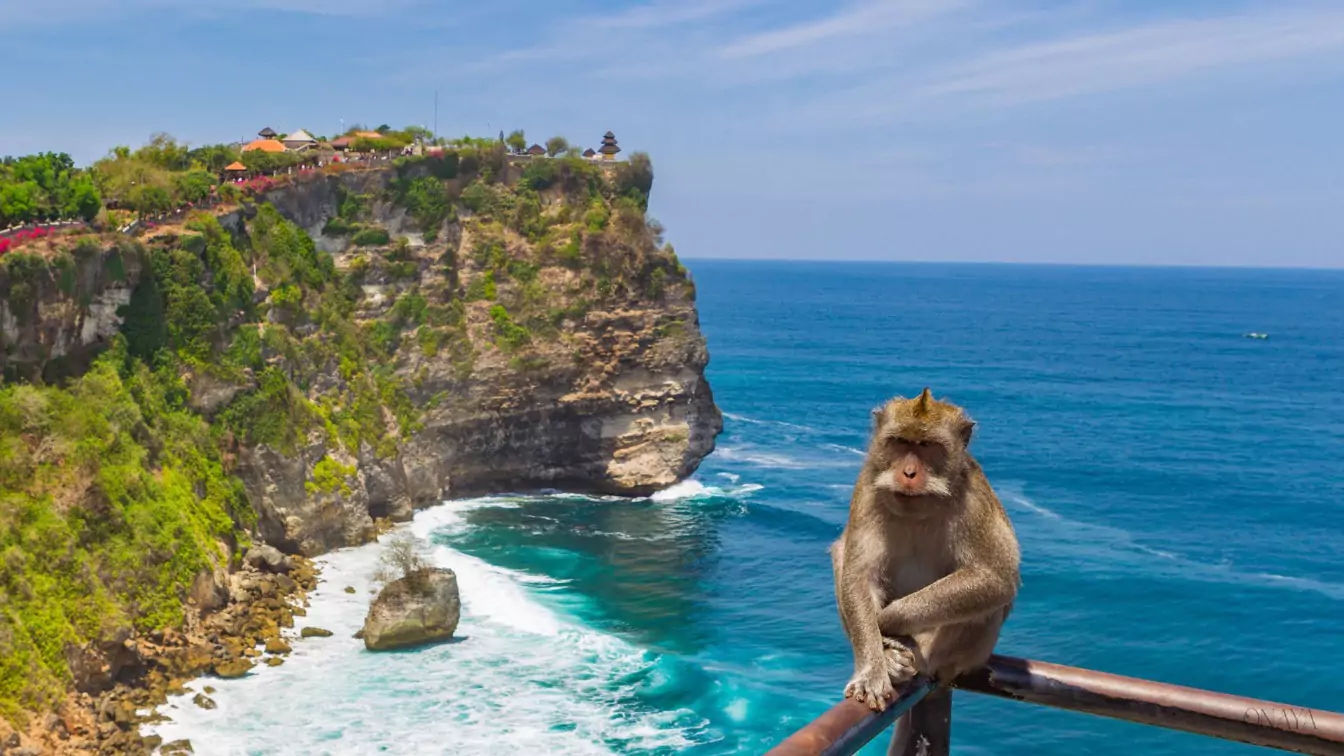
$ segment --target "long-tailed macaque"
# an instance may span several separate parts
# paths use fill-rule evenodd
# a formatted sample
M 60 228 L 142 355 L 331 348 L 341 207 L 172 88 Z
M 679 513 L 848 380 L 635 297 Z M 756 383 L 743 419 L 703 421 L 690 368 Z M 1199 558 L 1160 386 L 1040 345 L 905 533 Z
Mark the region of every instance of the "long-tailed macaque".
M 846 528 L 831 549 L 839 614 L 853 648 L 855 670 L 844 694 L 881 712 L 894 696 L 895 686 L 922 672 L 943 685 L 988 660 L 1019 587 L 1020 550 L 1009 519 L 981 469 L 968 450 L 974 423 L 959 406 L 933 399 L 927 387 L 917 399 L 896 398 L 873 410 L 873 432 L 867 456 L 854 489 Z

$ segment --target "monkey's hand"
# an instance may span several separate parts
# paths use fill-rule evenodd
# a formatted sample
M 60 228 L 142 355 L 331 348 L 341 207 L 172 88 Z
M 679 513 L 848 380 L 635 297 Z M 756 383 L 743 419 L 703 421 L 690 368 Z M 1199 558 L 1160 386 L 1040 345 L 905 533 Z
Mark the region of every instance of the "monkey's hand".
M 857 671 L 844 690 L 845 698 L 852 698 L 876 711 L 883 711 L 896 694 L 888 666 L 885 662 L 885 654 L 881 663 L 865 666 Z
M 883 636 L 882 640 L 884 649 L 884 661 L 893 684 L 901 684 L 915 677 L 918 673 L 915 661 L 915 654 L 903 643 L 893 638 Z

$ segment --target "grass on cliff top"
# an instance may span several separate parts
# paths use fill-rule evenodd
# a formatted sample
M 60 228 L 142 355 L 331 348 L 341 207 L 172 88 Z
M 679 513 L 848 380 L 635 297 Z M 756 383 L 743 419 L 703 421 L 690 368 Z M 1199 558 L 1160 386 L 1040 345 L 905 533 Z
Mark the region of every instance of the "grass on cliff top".
M 66 652 L 133 627 L 141 631 L 181 625 L 187 591 L 198 574 L 222 563 L 253 517 L 240 482 L 229 474 L 207 423 L 184 407 L 185 392 L 171 369 L 154 370 L 128 356 L 121 338 L 115 347 L 65 389 L 17 384 L 0 389 L 0 624 L 0 716 L 20 722 L 24 712 L 52 706 L 72 680 Z

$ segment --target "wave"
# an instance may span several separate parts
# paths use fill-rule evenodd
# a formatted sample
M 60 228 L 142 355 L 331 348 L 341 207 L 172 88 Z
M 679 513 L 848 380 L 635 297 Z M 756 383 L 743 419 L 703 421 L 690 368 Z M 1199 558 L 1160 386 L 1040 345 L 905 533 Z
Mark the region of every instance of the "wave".
M 689 479 L 680 482 L 668 488 L 653 494 L 648 498 L 653 501 L 660 502 L 682 501 L 709 498 L 738 498 L 747 496 L 764 488 L 761 484 L 750 483 L 737 485 L 727 489 L 713 486 L 707 486 L 696 479 Z
M 1035 550 L 1061 553 L 1097 564 L 1097 548 L 1108 552 L 1102 561 L 1105 565 L 1123 569 L 1127 557 L 1134 568 L 1157 572 L 1164 577 L 1190 581 L 1243 585 L 1250 584 L 1268 588 L 1279 588 L 1316 593 L 1335 600 L 1344 601 L 1344 585 L 1310 578 L 1239 570 L 1230 562 L 1210 563 L 1151 547 L 1139 542 L 1133 534 L 1121 528 L 1068 518 L 1018 493 L 1009 491 L 1003 495 L 1005 502 L 1037 515 L 1049 524 L 1046 532 L 1034 536 L 1031 530 L 1019 527 L 1019 536 L 1024 542 L 1024 551 Z M 1138 555 L 1154 558 L 1141 563 L 1131 562 Z
M 748 417 L 741 415 L 723 412 L 723 417 L 736 421 L 756 425 L 766 425 L 786 428 L 809 433 L 820 433 L 825 431 L 809 426 L 801 425 L 782 421 L 757 419 Z
M 582 626 L 533 599 L 526 586 L 550 581 L 499 567 L 439 544 L 428 553 L 435 563 L 455 570 L 463 598 L 462 620 L 454 642 L 401 653 L 370 653 L 350 637 L 362 624 L 383 544 L 374 543 L 321 557 L 322 580 L 300 625 L 320 626 L 336 633 L 331 638 L 290 638 L 294 650 L 284 667 L 261 667 L 242 679 L 210 680 L 217 709 L 208 711 L 191 704 L 192 691 L 173 698 L 160 710 L 172 720 L 146 729 L 168 740 L 190 738 L 200 753 L 229 754 L 259 753 L 304 754 L 394 752 L 520 753 L 605 754 L 634 750 L 678 751 L 705 742 L 709 723 L 689 710 L 655 711 L 638 703 L 649 674 L 661 656 L 615 636 Z M 509 505 L 508 496 L 450 502 L 424 511 L 402 528 L 422 539 L 466 527 L 466 514 L 476 507 Z
M 867 454 L 864 450 L 844 445 L 829 443 L 821 444 L 821 447 L 829 450 L 856 455 L 861 457 Z
M 762 451 L 747 447 L 737 447 L 721 446 L 713 453 L 718 459 L 749 464 L 757 467 L 786 470 L 802 470 L 811 469 L 851 467 L 852 463 L 848 461 L 840 462 L 833 460 L 806 460 L 771 451 Z

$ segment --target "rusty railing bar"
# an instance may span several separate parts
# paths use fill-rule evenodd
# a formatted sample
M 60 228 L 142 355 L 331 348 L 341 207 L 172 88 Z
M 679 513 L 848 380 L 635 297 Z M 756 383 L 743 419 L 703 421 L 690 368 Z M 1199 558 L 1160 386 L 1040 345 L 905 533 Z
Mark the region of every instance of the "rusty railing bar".
M 994 655 L 983 667 L 958 678 L 952 686 L 957 689 L 1025 702 L 1315 756 L 1344 756 L 1344 715 L 1334 713 L 1038 661 Z M 903 688 L 888 710 L 878 714 L 851 700 L 842 701 L 768 752 L 766 756 L 849 756 L 860 749 L 928 695 L 934 686 L 922 676 Z M 936 741 L 946 742 L 948 732 L 927 732 Z
M 989 695 L 1294 752 L 1324 756 L 1344 756 L 1344 715 L 1340 714 L 1043 662 L 995 655 L 981 669 L 962 676 L 953 683 L 955 688 Z
M 845 699 L 768 751 L 766 756 L 850 756 L 868 743 L 927 695 L 935 687 L 931 679 L 924 677 L 918 677 L 898 689 L 896 699 L 882 712 L 874 712 L 868 706 L 849 699 Z

